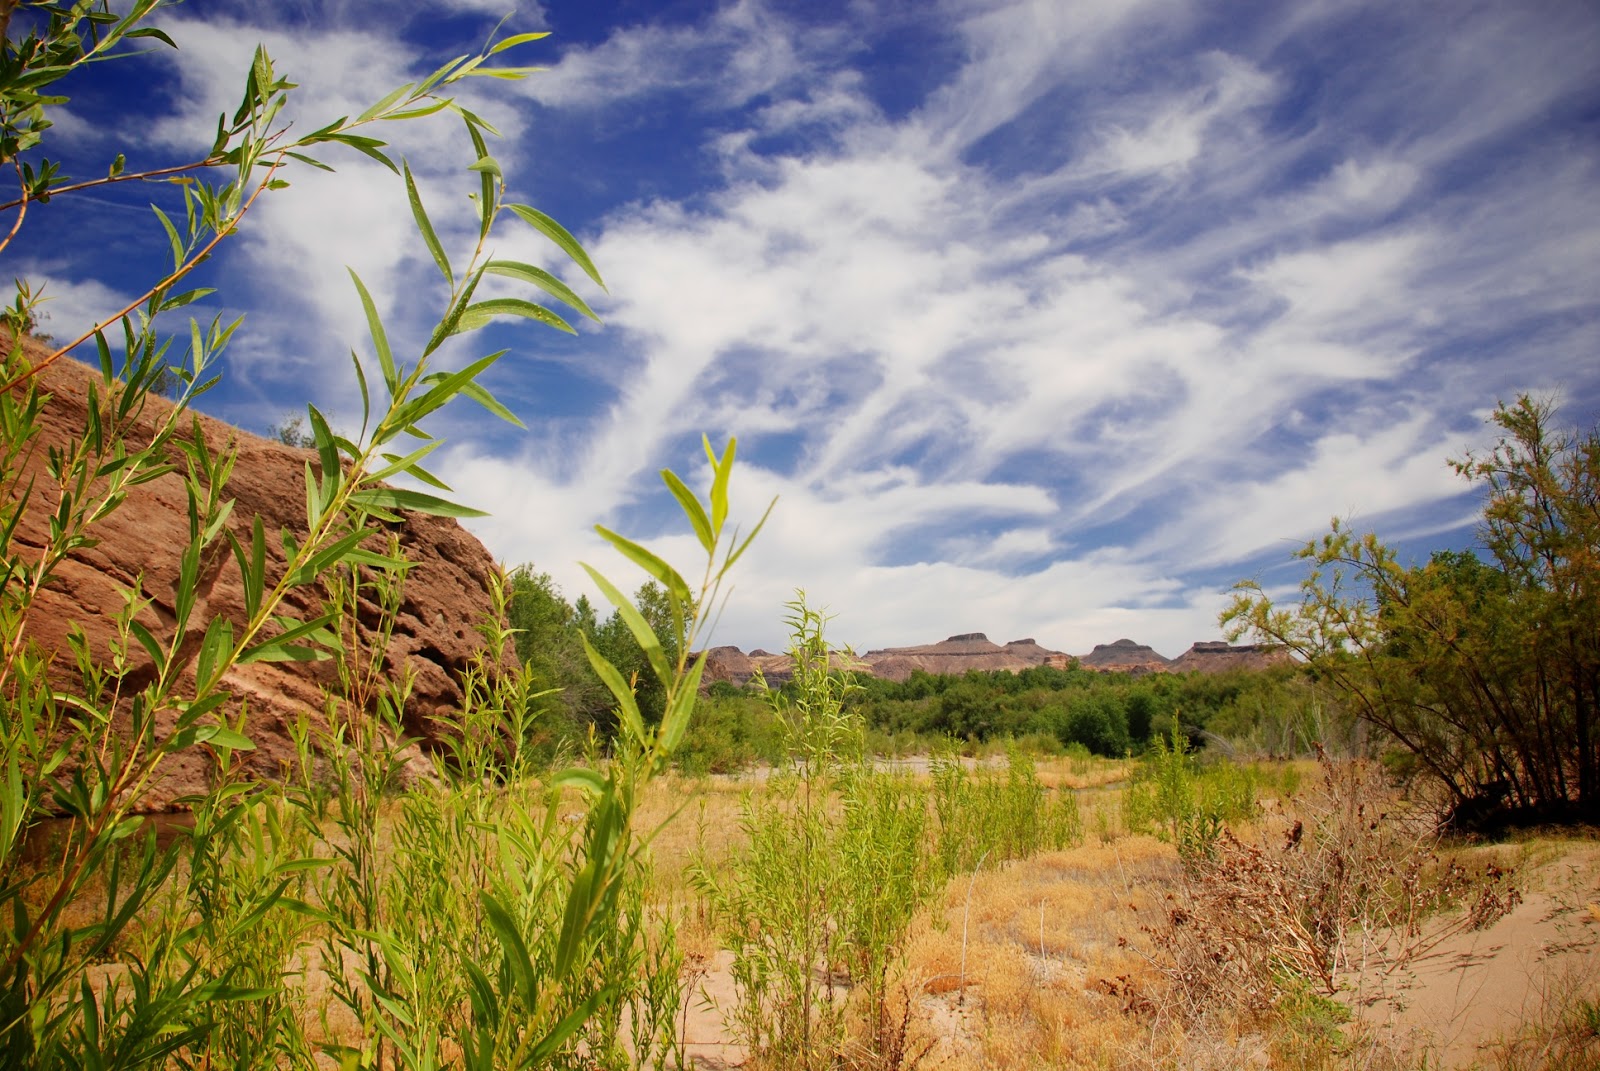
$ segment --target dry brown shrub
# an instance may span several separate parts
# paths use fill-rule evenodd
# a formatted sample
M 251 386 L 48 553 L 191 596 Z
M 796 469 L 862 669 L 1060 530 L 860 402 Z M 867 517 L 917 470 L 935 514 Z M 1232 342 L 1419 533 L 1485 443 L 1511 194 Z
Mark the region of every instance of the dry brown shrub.
M 1491 924 L 1519 901 L 1509 871 L 1490 862 L 1473 868 L 1443 854 L 1430 825 L 1396 809 L 1373 763 L 1324 759 L 1321 790 L 1302 799 L 1299 818 L 1275 836 L 1266 828 L 1248 843 L 1226 830 L 1210 855 L 1192 859 L 1166 901 L 1165 916 L 1150 931 L 1167 955 L 1156 962 L 1183 1017 L 1194 1020 L 1223 1005 L 1260 1015 L 1274 1006 L 1296 979 L 1329 998 L 1341 994 L 1354 979 L 1376 987 L 1360 997 L 1370 1001 L 1389 996 L 1384 981 L 1451 936 Z

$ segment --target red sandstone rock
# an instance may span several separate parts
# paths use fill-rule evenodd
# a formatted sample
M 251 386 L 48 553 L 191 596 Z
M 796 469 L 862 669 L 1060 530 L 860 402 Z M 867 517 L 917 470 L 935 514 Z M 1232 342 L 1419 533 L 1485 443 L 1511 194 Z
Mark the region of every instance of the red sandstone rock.
M 67 637 L 73 623 L 85 630 L 93 651 L 106 652 L 125 590 L 139 588 L 151 602 L 140 618 L 163 641 L 170 637 L 181 550 L 188 538 L 187 501 L 181 478 L 172 473 L 133 489 L 121 507 L 89 531 L 98 542 L 71 554 L 36 600 L 27 623 L 27 635 L 54 658 L 52 675 L 67 690 L 77 683 Z M 383 670 L 387 678 L 410 672 L 414 683 L 404 713 L 405 732 L 427 744 L 437 743 L 444 728 L 438 719 L 458 709 L 463 695 L 459 681 L 481 643 L 476 628 L 490 614 L 489 580 L 496 566 L 486 549 L 453 520 L 410 514 L 395 529 L 406 556 L 412 563 Z M 266 530 L 269 583 L 281 575 L 283 560 L 278 532 L 284 528 L 304 535 L 304 469 L 316 456 L 200 416 L 206 439 L 215 447 L 236 442 L 239 454 L 226 492 L 236 503 L 228 525 L 248 544 L 252 519 L 259 514 Z M 259 663 L 234 668 L 224 685 L 248 711 L 247 732 L 258 749 L 235 757 L 257 776 L 276 777 L 295 754 L 287 729 L 303 714 L 324 728 L 325 690 L 337 682 L 332 661 Z M 27 471 L 38 477 L 34 497 L 14 537 L 14 552 L 34 561 L 45 538 L 54 501 L 44 467 L 47 448 L 76 438 L 85 427 L 87 386 L 99 374 L 78 362 L 63 359 L 41 373 L 41 385 L 53 395 L 43 413 L 43 429 Z M 197 642 L 210 618 L 221 614 L 237 624 L 244 618 L 241 578 L 224 541 L 202 566 L 199 607 L 191 620 L 191 639 Z M 207 759 L 197 752 L 173 761 L 147 802 L 158 810 L 205 785 Z M 307 618 L 319 612 L 312 587 L 293 588 L 282 612 Z M 152 397 L 139 429 L 148 435 L 167 402 Z M 376 606 L 364 605 L 360 614 L 365 629 L 376 618 Z

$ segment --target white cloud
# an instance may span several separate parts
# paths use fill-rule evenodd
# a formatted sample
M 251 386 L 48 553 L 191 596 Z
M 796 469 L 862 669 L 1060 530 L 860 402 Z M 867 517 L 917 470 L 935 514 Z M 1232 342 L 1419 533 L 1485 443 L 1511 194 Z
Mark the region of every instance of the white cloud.
M 134 301 L 139 296 L 125 293 L 93 279 L 73 279 L 63 274 L 60 265 L 41 263 L 21 266 L 21 275 L 28 280 L 34 294 L 43 299 L 37 310 L 39 317 L 39 329 L 53 337 L 59 346 L 87 332 Z M 116 334 L 108 334 L 108 338 L 114 340 L 121 337 L 119 329 Z
M 693 91 L 709 103 L 735 107 L 787 80 L 802 69 L 790 36 L 783 28 L 781 18 L 758 0 L 741 0 L 718 8 L 703 25 L 679 26 L 645 23 L 621 28 L 596 47 L 567 49 L 561 60 L 537 78 L 524 83 L 527 95 L 551 107 L 584 108 L 601 107 L 664 91 Z
M 1161 559 L 1182 553 L 1184 561 L 1198 567 L 1245 560 L 1271 548 L 1297 545 L 1325 528 L 1333 516 L 1369 518 L 1431 502 L 1445 502 L 1464 493 L 1464 484 L 1444 463 L 1460 446 L 1457 436 L 1434 434 L 1427 414 L 1396 421 L 1380 412 L 1352 414 L 1346 420 L 1361 430 L 1330 432 L 1317 439 L 1307 460 L 1266 479 L 1230 480 L 1225 477 L 1210 482 L 1200 504 L 1186 513 L 1182 521 L 1154 534 L 1140 552 Z
M 1101 149 L 1091 154 L 1086 170 L 1108 170 L 1134 176 L 1184 169 L 1200 155 L 1211 128 L 1233 121 L 1268 99 L 1274 85 L 1271 79 L 1239 59 L 1221 53 L 1208 55 L 1201 64 L 1207 84 L 1167 100 L 1131 102 L 1120 109 L 1136 116 L 1127 126 L 1117 122 L 1106 132 Z
M 694 433 L 741 437 L 736 513 L 751 519 L 777 494 L 773 523 L 742 566 L 721 639 L 777 648 L 780 607 L 798 585 L 839 612 L 839 638 L 874 645 L 916 643 L 974 629 L 1076 651 L 1128 634 L 1171 654 L 1208 637 L 1225 596 L 1194 579 L 1303 540 L 1338 512 L 1403 519 L 1405 535 L 1459 523 L 1461 483 L 1444 467 L 1463 414 L 1511 386 L 1593 374 L 1573 340 L 1593 339 L 1599 155 L 1589 141 L 1546 139 L 1534 123 L 1582 93 L 1593 20 L 1476 11 L 1440 39 L 1434 17 L 1398 9 L 1355 66 L 1338 62 L 1336 32 L 1373 15 L 1346 3 L 1222 24 L 1205 7 L 1174 2 L 948 0 L 939 11 L 954 63 L 918 79 L 920 98 L 884 107 L 867 63 L 892 13 L 869 5 L 803 24 L 780 5 L 746 0 L 623 25 L 597 45 L 566 49 L 552 72 L 525 84 L 527 99 L 587 120 L 671 107 L 672 132 L 704 152 L 691 197 L 623 194 L 581 228 L 610 286 L 604 331 L 583 338 L 607 400 L 512 454 L 497 454 L 465 418 L 441 466 L 464 500 L 497 512 L 472 527 L 510 564 L 532 559 L 574 595 L 589 589 L 574 560 L 611 564 L 588 527 L 598 521 L 653 535 L 659 465 L 698 467 Z M 324 350 L 279 346 L 277 372 L 329 390 L 344 370 L 325 361 L 366 334 L 343 265 L 357 266 L 400 336 L 419 330 L 439 281 L 414 234 L 398 182 L 360 161 L 331 182 L 306 170 L 267 204 L 228 263 L 251 271 L 261 303 L 281 316 L 242 342 L 251 365 L 270 360 L 275 340 L 321 340 Z M 153 124 L 152 138 L 192 148 L 232 101 L 255 38 L 317 90 L 306 114 L 354 112 L 417 72 L 417 49 L 346 18 L 329 25 L 188 20 L 176 113 Z M 471 236 L 455 141 L 431 142 L 433 128 L 404 145 L 453 256 Z M 501 256 L 550 263 L 544 240 L 515 228 L 496 244 Z M 508 164 L 539 108 L 504 115 Z M 669 558 L 692 561 L 694 541 L 680 532 L 660 542 Z M 1491 352 L 1513 344 L 1525 353 L 1522 366 Z M 81 282 L 83 305 L 112 296 Z M 1502 65 L 1484 61 L 1510 32 Z
M 1441 318 L 1439 273 L 1460 240 L 1416 219 L 1329 239 L 1326 224 L 1379 219 L 1410 202 L 1428 178 L 1417 158 L 1361 145 L 1296 187 L 1273 177 L 1288 158 L 1258 122 L 1286 89 L 1280 76 L 1242 57 L 1211 53 L 1136 100 L 1106 103 L 1098 156 L 1026 180 L 1039 206 L 1050 191 L 1083 190 L 1090 174 L 1189 173 L 1197 198 L 1260 198 L 1260 207 L 1209 220 L 1196 208 L 1183 241 L 1107 256 L 1068 249 L 1149 226 L 1144 202 L 1095 191 L 1019 221 L 1002 210 L 1019 186 L 950 155 L 1005 126 L 1103 48 L 1114 54 L 1152 13 L 1121 7 L 990 4 L 961 22 L 968 58 L 918 112 L 896 127 L 860 99 L 856 82 L 763 105 L 745 127 L 716 135 L 729 183 L 693 210 L 664 201 L 617 213 L 594 248 L 616 295 L 604 311 L 629 360 L 617 404 L 604 419 L 574 485 L 598 490 L 585 517 L 626 506 L 642 472 L 687 431 L 736 432 L 758 451 L 766 436 L 797 436 L 802 445 L 791 471 L 745 468 L 753 500 L 778 493 L 781 507 L 752 555 L 726 629 L 773 647 L 777 608 L 798 583 L 826 602 L 841 592 L 859 621 L 839 624 L 873 643 L 919 642 L 953 631 L 1040 633 L 1045 643 L 1083 647 L 1131 631 L 1174 655 L 1194 639 L 1213 637 L 1221 593 L 1185 586 L 1177 573 L 1246 559 L 1308 535 L 1335 513 L 1378 515 L 1458 496 L 1440 411 L 1397 420 L 1353 399 L 1397 388 Z M 552 101 L 595 103 L 654 91 L 681 76 L 659 62 L 617 63 L 670 31 L 637 27 L 576 58 Z M 814 122 L 846 124 L 829 149 L 773 158 L 751 150 L 753 133 Z M 1118 553 L 1078 545 L 1074 531 L 1139 514 L 1150 526 Z M 1330 416 L 1314 400 L 1326 390 L 1349 391 L 1355 408 Z M 1057 564 L 1019 578 L 1007 568 L 1050 554 Z M 748 85 L 735 74 L 711 95 L 740 100 Z M 619 81 L 600 85 L 592 67 L 603 54 Z

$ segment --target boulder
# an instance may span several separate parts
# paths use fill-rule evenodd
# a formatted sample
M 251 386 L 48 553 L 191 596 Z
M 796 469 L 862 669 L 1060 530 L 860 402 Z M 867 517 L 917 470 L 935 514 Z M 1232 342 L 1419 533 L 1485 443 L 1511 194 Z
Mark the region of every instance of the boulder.
M 132 489 L 123 505 L 89 530 L 93 543 L 70 553 L 34 601 L 25 634 L 53 659 L 51 672 L 58 686 L 70 690 L 79 683 L 67 637 L 74 624 L 85 632 L 91 650 L 104 656 L 114 638 L 115 618 L 130 590 L 149 600 L 138 617 L 164 643 L 171 639 L 181 551 L 188 538 L 187 500 L 182 479 L 170 473 Z M 461 679 L 481 645 L 478 627 L 491 614 L 490 579 L 497 566 L 485 548 L 454 520 L 408 514 L 392 531 L 413 567 L 408 574 L 380 675 L 388 681 L 409 673 L 412 684 L 403 714 L 405 731 L 428 747 L 438 744 L 463 696 Z M 265 527 L 269 583 L 282 574 L 281 531 L 305 534 L 304 467 L 317 464 L 316 454 L 256 436 L 200 415 L 199 424 L 213 449 L 232 443 L 239 453 L 225 493 L 236 501 L 228 525 L 248 546 L 253 518 L 260 516 Z M 280 777 L 295 755 L 288 729 L 304 715 L 314 728 L 325 728 L 326 694 L 338 682 L 333 662 L 262 662 L 234 668 L 224 680 L 233 711 L 247 712 L 246 731 L 258 749 L 235 756 L 257 777 Z M 13 553 L 35 561 L 45 538 L 56 499 L 44 468 L 47 450 L 74 441 L 86 426 L 88 385 L 99 373 L 65 358 L 39 373 L 41 385 L 52 396 L 44 408 L 40 438 L 28 459 L 23 480 L 35 479 L 35 493 L 13 537 Z M 245 617 L 239 570 L 224 541 L 202 563 L 197 608 L 184 641 L 198 643 L 208 620 L 221 615 L 238 625 Z M 147 799 L 148 809 L 161 809 L 206 785 L 207 758 L 196 751 L 171 761 Z M 320 613 L 320 596 L 314 588 L 293 588 L 282 611 L 300 618 Z M 148 436 L 168 402 L 152 397 L 129 436 Z M 150 663 L 137 644 L 126 681 L 148 679 Z M 369 638 L 379 610 L 369 602 L 360 607 L 360 633 Z

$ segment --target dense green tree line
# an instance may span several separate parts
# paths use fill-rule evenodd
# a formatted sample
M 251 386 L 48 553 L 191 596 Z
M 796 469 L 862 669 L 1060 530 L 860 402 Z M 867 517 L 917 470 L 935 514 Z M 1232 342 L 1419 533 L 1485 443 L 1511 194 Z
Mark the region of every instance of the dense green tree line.
M 591 668 L 583 647 L 584 637 L 633 684 L 641 713 L 652 725 L 660 720 L 666 696 L 619 611 L 601 618 L 585 595 L 569 604 L 548 573 L 537 573 L 531 565 L 522 565 L 508 573 L 508 619 L 516 631 L 516 654 L 533 672 L 547 714 L 546 736 L 553 739 L 585 735 L 591 726 L 599 736 L 609 738 L 616 730 L 615 700 Z M 660 638 L 668 660 L 677 661 L 678 653 L 671 623 L 671 609 L 665 590 L 653 580 L 645 582 L 635 594 L 634 604 Z
M 1264 751 L 1297 751 L 1309 746 L 1307 735 L 1283 729 L 1263 731 L 1267 713 L 1282 716 L 1306 704 L 1308 697 L 1297 693 L 1294 668 L 1208 675 L 1196 673 L 1132 675 L 1040 666 L 1014 673 L 1004 670 L 943 676 L 916 671 L 903 683 L 864 678 L 859 702 L 868 725 L 890 733 L 906 732 L 980 741 L 1001 737 L 1037 737 L 1063 746 L 1080 745 L 1098 755 L 1119 756 L 1143 750 L 1152 737 L 1168 735 L 1176 726 L 1200 744 L 1224 734 Z
M 879 746 L 925 747 L 946 738 L 979 744 L 998 739 L 1027 737 L 1046 749 L 1079 746 L 1095 754 L 1118 757 L 1143 750 L 1152 738 L 1169 736 L 1175 726 L 1200 746 L 1218 740 L 1262 753 L 1303 753 L 1330 731 L 1315 709 L 1316 700 L 1291 667 L 1263 672 L 1135 675 L 1042 667 L 940 676 L 917 670 L 903 683 L 860 675 L 849 702 Z M 549 575 L 523 566 L 511 571 L 509 611 L 519 657 L 532 669 L 545 711 L 543 735 L 550 744 L 582 742 L 591 732 L 602 741 L 615 731 L 613 703 L 584 658 L 583 637 L 637 683 L 641 711 L 648 720 L 659 716 L 660 698 L 624 623 L 616 613 L 601 619 L 584 596 L 569 604 Z M 721 681 L 712 687 L 683 751 L 688 764 L 721 769 L 778 755 L 778 735 L 763 699 Z M 633 599 L 646 618 L 665 636 L 667 605 L 660 587 L 649 581 Z

